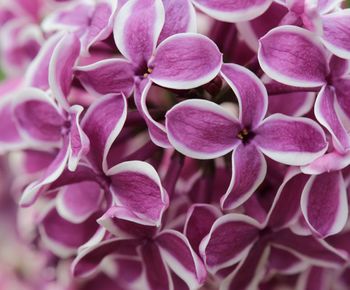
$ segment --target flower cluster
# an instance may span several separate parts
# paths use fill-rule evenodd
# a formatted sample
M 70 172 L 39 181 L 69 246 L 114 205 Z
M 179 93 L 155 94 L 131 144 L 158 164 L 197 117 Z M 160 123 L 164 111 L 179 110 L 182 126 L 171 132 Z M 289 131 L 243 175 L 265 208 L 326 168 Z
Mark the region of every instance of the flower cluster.
M 344 290 L 350 288 L 350 233 L 348 192 L 350 183 L 350 11 L 342 0 L 24 0 L 0 1 L 0 67 L 6 77 L 0 85 L 0 240 L 7 246 L 0 250 L 0 289 L 119 290 L 293 290 Z

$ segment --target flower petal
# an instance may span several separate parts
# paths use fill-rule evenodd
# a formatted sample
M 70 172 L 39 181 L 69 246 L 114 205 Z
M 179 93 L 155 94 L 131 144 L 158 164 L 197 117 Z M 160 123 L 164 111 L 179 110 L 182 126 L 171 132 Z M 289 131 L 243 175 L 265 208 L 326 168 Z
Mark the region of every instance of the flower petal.
M 206 270 L 204 264 L 193 250 L 188 240 L 184 235 L 179 232 L 172 230 L 163 230 L 157 235 L 155 239 L 156 243 L 159 247 L 162 257 L 169 267 L 171 269 L 188 285 L 189 289 L 197 289 L 205 282 L 206 278 Z
M 254 129 L 261 122 L 265 115 L 267 110 L 268 99 L 266 89 L 258 77 L 247 69 L 241 66 L 233 64 L 223 64 L 221 71 L 222 75 L 234 92 L 239 102 L 239 106 L 240 112 L 239 117 L 242 124 L 250 129 Z
M 342 9 L 342 10 L 328 14 L 322 16 L 323 31 L 322 40 L 323 44 L 333 53 L 339 57 L 349 59 L 350 57 L 350 9 Z
M 253 219 L 247 216 L 239 214 L 228 214 L 217 219 L 213 225 L 210 232 L 202 241 L 200 245 L 200 252 L 206 264 L 208 271 L 214 273 L 219 270 L 235 264 L 245 257 L 248 253 L 251 247 L 258 237 L 260 228 L 260 224 Z M 222 242 L 224 239 L 225 243 Z
M 74 260 L 72 266 L 72 272 L 74 276 L 86 276 L 90 275 L 95 272 L 97 268 L 100 264 L 107 256 L 112 255 L 119 257 L 134 257 L 138 255 L 136 249 L 140 244 L 140 240 L 130 239 L 120 239 L 116 238 L 114 239 L 106 240 L 96 245 L 79 252 L 77 256 Z
M 95 182 L 89 181 L 82 182 L 64 186 L 59 192 L 56 199 L 56 207 L 59 215 L 66 220 L 72 223 L 78 224 L 83 222 L 88 218 L 100 208 L 103 195 L 103 191 L 99 185 Z
M 56 46 L 53 52 L 51 60 L 49 66 L 49 84 L 53 94 L 62 107 L 68 109 L 69 105 L 66 99 L 70 90 L 71 84 L 73 77 L 73 68 L 79 56 L 80 52 L 80 41 L 74 33 L 70 33 L 63 36 Z
M 200 159 L 210 159 L 225 155 L 232 150 L 238 142 L 237 134 L 240 132 L 240 125 L 234 117 L 228 111 L 216 104 L 210 101 L 193 99 L 181 102 L 168 111 L 166 115 L 166 125 L 169 141 L 178 151 L 189 157 Z
M 114 36 L 115 42 L 120 52 L 138 68 L 144 66 L 151 57 L 157 44 L 158 38 L 163 27 L 165 14 L 163 5 L 161 0 L 132 0 L 124 4 L 118 13 L 114 25 Z
M 313 176 L 312 176 L 307 183 L 301 197 L 301 210 L 310 228 L 323 238 L 329 235 L 335 234 L 341 231 L 347 222 L 348 214 L 348 205 L 346 188 L 341 171 L 336 171 Z
M 134 83 L 133 76 L 134 78 L 134 73 L 132 65 L 127 61 L 123 59 L 119 59 L 105 59 L 89 65 L 76 67 L 75 74 L 83 86 L 90 94 L 99 96 L 114 93 L 122 93 L 126 96 L 130 95 L 132 91 Z
M 205 0 L 192 0 L 195 6 L 202 11 L 212 17 L 218 20 L 228 22 L 235 22 L 251 20 L 257 17 L 265 12 L 271 4 L 272 0 L 254 0 L 250 1 L 240 0 L 219 0 L 215 1 Z
M 317 119 L 331 134 L 336 147 L 343 151 L 349 150 L 350 146 L 350 137 L 347 129 L 342 121 L 339 108 L 339 104 L 336 97 L 334 88 L 328 86 L 324 86 L 317 97 L 315 104 L 314 111 L 315 115 Z
M 190 0 L 162 0 L 165 11 L 165 22 L 163 28 L 159 37 L 158 43 L 162 42 L 162 41 L 168 37 L 179 33 L 190 32 L 196 32 L 197 28 L 196 17 L 196 13 L 194 8 Z
M 241 143 L 234 151 L 232 155 L 232 176 L 229 187 L 221 200 L 221 207 L 225 210 L 233 209 L 243 204 L 255 191 L 265 178 L 267 169 L 266 161 L 263 155 L 255 145 L 249 144 L 245 145 Z
M 169 200 L 166 192 L 163 188 L 158 174 L 154 168 L 146 162 L 138 161 L 127 161 L 117 165 L 108 170 L 107 174 L 111 179 L 111 190 L 114 195 L 117 205 L 125 207 L 138 216 L 159 226 L 163 213 L 168 206 Z
M 311 32 L 295 26 L 281 26 L 271 30 L 263 37 L 260 40 L 258 55 L 259 63 L 266 74 L 277 81 L 289 85 L 303 87 L 315 87 L 320 86 L 326 83 L 325 79 L 328 74 L 328 63 L 323 49 L 316 36 Z
M 119 134 L 125 122 L 127 113 L 127 104 L 124 95 L 118 94 L 111 94 L 100 98 L 91 105 L 89 107 L 81 122 L 81 126 L 88 137 L 90 141 L 90 151 L 88 156 L 95 166 L 105 172 L 108 170 L 107 155 L 114 141 Z
M 147 66 L 152 70 L 149 76 L 156 84 L 167 88 L 182 89 L 188 89 L 197 87 L 207 83 L 216 77 L 220 70 L 222 63 L 222 55 L 214 42 L 207 37 L 200 34 L 188 33 L 179 33 L 168 38 L 161 43 L 155 52 L 154 56 Z
M 260 126 L 256 131 L 256 135 L 254 139 L 261 151 L 270 158 L 281 163 L 292 165 L 306 165 L 324 154 L 327 149 L 327 144 L 323 130 L 318 124 L 310 119 L 299 117 L 291 117 L 280 114 L 274 114 L 264 120 Z

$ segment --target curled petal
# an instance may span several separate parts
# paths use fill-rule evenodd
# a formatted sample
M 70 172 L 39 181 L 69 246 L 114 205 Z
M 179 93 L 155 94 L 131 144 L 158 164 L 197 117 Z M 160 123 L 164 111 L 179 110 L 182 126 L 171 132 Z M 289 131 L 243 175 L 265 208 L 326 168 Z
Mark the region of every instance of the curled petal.
M 216 77 L 220 70 L 222 63 L 222 55 L 214 42 L 207 37 L 200 34 L 186 33 L 179 33 L 168 38 L 159 45 L 154 56 L 148 64 L 148 66 L 151 70 L 149 77 L 157 84 L 166 88 L 183 89 L 188 89 L 197 87 L 206 84 Z
M 350 137 L 343 121 L 342 120 L 341 112 L 340 110 L 338 101 L 336 97 L 334 88 L 328 86 L 324 86 L 317 97 L 315 104 L 314 111 L 315 115 L 317 119 L 322 125 L 328 129 L 332 136 L 335 144 L 341 151 L 347 151 L 350 147 Z
M 100 264 L 107 256 L 112 255 L 123 258 L 134 257 L 138 255 L 136 249 L 140 244 L 140 240 L 130 239 L 116 239 L 107 240 L 100 243 L 96 245 L 83 250 L 79 252 L 72 265 L 72 272 L 74 276 L 86 276 L 90 275 L 95 272 Z
M 350 57 L 350 9 L 342 9 L 342 10 L 322 16 L 323 31 L 322 40 L 324 45 L 333 53 L 339 57 L 349 59 Z
M 228 22 L 235 22 L 251 20 L 259 16 L 265 12 L 271 4 L 272 0 L 254 0 L 250 1 L 240 0 L 221 0 L 217 1 L 203 0 L 192 0 L 192 1 L 196 7 L 212 17 L 218 20 Z
M 266 114 L 268 99 L 266 90 L 259 78 L 249 70 L 241 66 L 233 64 L 223 64 L 221 71 L 222 75 L 234 92 L 239 102 L 240 115 L 239 113 L 240 122 L 251 129 L 255 128 L 262 120 Z
M 157 44 L 158 38 L 163 27 L 165 14 L 163 5 L 161 0 L 132 0 L 124 4 L 117 15 L 114 26 L 114 34 L 115 42 L 120 52 L 138 68 L 144 66 L 151 57 Z
M 81 126 L 88 137 L 90 141 L 90 151 L 88 156 L 95 166 L 100 169 L 102 168 L 105 173 L 108 169 L 107 159 L 107 155 L 114 141 L 119 134 L 123 127 L 126 119 L 127 111 L 127 104 L 124 95 L 119 94 L 113 95 L 107 95 L 98 99 L 91 105 L 89 107 L 81 122 Z
M 212 102 L 204 100 L 196 100 L 194 99 L 181 102 L 168 111 L 166 115 L 166 125 L 169 141 L 177 150 L 187 156 L 199 159 L 210 159 L 222 156 L 231 151 L 237 145 L 238 141 L 237 136 L 240 130 L 240 125 L 234 117 L 227 110 Z
M 161 254 L 168 266 L 188 285 L 189 289 L 197 289 L 205 282 L 206 278 L 206 270 L 204 264 L 193 250 L 187 238 L 182 234 L 176 231 L 172 230 L 164 230 L 159 234 L 158 234 L 155 240 L 160 249 Z
M 104 95 L 114 93 L 122 93 L 126 96 L 130 95 L 132 91 L 134 83 L 133 76 L 134 78 L 134 72 L 131 64 L 127 61 L 123 59 L 105 59 L 107 60 L 102 60 L 90 65 L 77 67 L 75 71 L 77 77 L 86 90 L 91 94 L 96 95 Z
M 117 165 L 108 170 L 107 174 L 111 179 L 111 189 L 118 205 L 125 207 L 138 216 L 159 226 L 163 213 L 168 206 L 169 201 L 167 193 L 163 188 L 158 174 L 154 168 L 146 162 L 138 161 L 127 161 Z
M 324 50 L 316 37 L 313 33 L 301 28 L 294 26 L 281 26 L 271 30 L 263 37 L 260 40 L 258 55 L 259 62 L 262 68 L 271 78 L 287 85 L 303 87 L 315 87 L 320 86 L 326 83 L 326 77 L 328 74 L 328 62 Z
M 56 207 L 59 215 L 66 220 L 72 223 L 78 224 L 83 222 L 99 209 L 102 201 L 103 196 L 103 192 L 101 188 L 97 183 L 90 181 L 85 181 L 83 182 L 77 183 L 65 186 L 60 191 L 57 196 L 56 203 Z
M 226 267 L 233 265 L 243 259 L 248 253 L 250 249 L 259 236 L 260 224 L 253 219 L 247 216 L 239 214 L 228 214 L 216 220 L 212 227 L 210 232 L 203 240 L 200 245 L 200 252 L 206 264 L 208 270 L 213 273 Z M 225 243 L 221 242 L 225 239 Z
M 159 43 L 168 37 L 179 33 L 190 32 L 196 32 L 197 27 L 196 18 L 196 13 L 194 8 L 190 0 L 162 0 L 165 11 L 165 21 L 164 26 L 158 40 Z
M 335 234 L 341 231 L 347 222 L 348 214 L 348 205 L 346 187 L 342 175 L 340 171 L 336 171 L 313 176 L 312 176 L 307 183 L 301 197 L 301 209 L 306 221 L 313 231 L 322 237 L 324 237 Z
M 254 139 L 261 151 L 266 155 L 272 159 L 279 162 L 290 165 L 306 165 L 324 154 L 327 149 L 327 144 L 324 132 L 318 124 L 310 119 L 299 117 L 291 117 L 280 114 L 274 114 L 264 120 L 260 126 L 256 131 L 256 135 Z M 294 157 L 298 155 L 298 159 Z
M 224 210 L 232 209 L 237 207 L 244 203 L 255 191 L 263 181 L 266 175 L 267 167 L 265 159 L 263 155 L 257 147 L 251 144 L 246 145 L 240 144 L 234 151 L 232 155 L 232 178 L 228 189 L 221 201 L 221 205 Z
M 69 105 L 66 99 L 70 90 L 72 79 L 73 81 L 73 68 L 79 56 L 80 52 L 80 41 L 74 33 L 70 33 L 63 36 L 56 46 L 53 52 L 51 60 L 49 66 L 49 84 L 51 89 L 54 96 L 58 101 L 64 108 L 68 109 Z

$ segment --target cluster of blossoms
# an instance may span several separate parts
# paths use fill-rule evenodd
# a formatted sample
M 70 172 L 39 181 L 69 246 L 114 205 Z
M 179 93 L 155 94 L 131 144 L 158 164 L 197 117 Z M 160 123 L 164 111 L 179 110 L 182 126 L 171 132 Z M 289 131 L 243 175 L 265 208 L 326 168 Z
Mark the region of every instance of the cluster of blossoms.
M 350 232 L 348 192 L 350 185 L 350 11 L 342 0 L 14 0 L 0 2 L 0 65 L 6 77 L 0 85 L 0 245 L 0 288 L 22 290 L 198 290 L 344 290 L 350 288 Z

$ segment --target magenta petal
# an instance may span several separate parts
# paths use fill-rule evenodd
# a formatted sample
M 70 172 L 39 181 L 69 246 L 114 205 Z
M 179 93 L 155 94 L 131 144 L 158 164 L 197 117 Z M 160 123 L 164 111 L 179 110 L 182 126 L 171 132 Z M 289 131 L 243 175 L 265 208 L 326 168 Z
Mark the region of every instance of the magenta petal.
M 268 8 L 272 1 L 270 0 L 254 0 L 250 1 L 240 0 L 218 0 L 214 1 L 208 0 L 192 0 L 192 1 L 196 7 L 215 19 L 227 22 L 234 22 L 245 21 L 253 19 L 264 13 Z
M 102 168 L 105 173 L 108 169 L 107 160 L 107 155 L 114 141 L 119 134 L 126 120 L 127 108 L 127 104 L 124 95 L 119 94 L 115 95 L 107 95 L 96 100 L 88 109 L 81 123 L 83 130 L 90 139 L 90 151 L 88 156 L 92 161 L 95 167 Z
M 79 252 L 72 265 L 72 271 L 74 276 L 87 276 L 95 271 L 99 265 L 107 256 L 115 254 L 125 258 L 130 257 L 136 257 L 138 254 L 136 250 L 140 243 L 140 240 L 130 239 L 110 239 L 112 240 L 107 240 L 100 243 L 85 250 Z
M 87 220 L 82 224 L 75 224 L 68 221 L 62 218 L 57 212 L 55 208 L 53 208 L 47 213 L 41 222 L 39 226 L 39 230 L 44 243 L 47 247 L 57 255 L 63 257 L 67 257 L 75 254 L 77 249 L 91 238 L 97 230 L 98 226 L 93 217 Z
M 338 114 L 344 118 L 343 121 L 346 125 L 350 118 L 350 101 L 348 95 L 348 94 L 350 87 L 350 79 L 346 76 L 337 79 L 334 83 L 336 98 L 341 110 L 337 111 L 337 115 Z
M 197 27 L 196 18 L 196 13 L 194 8 L 190 0 L 162 0 L 165 11 L 165 22 L 163 28 L 159 37 L 158 42 L 159 43 L 166 39 L 166 38 L 170 36 L 178 33 L 191 32 L 196 32 L 196 25 Z
M 70 90 L 71 84 L 73 77 L 73 68 L 79 56 L 80 52 L 80 41 L 74 33 L 67 34 L 59 41 L 54 50 L 52 56 L 49 66 L 49 84 L 51 89 L 54 96 L 63 107 L 68 108 L 68 104 L 66 99 Z
M 234 151 L 232 155 L 232 178 L 229 187 L 221 200 L 221 205 L 224 210 L 233 209 L 244 203 L 255 191 L 265 178 L 267 168 L 264 156 L 256 146 L 251 144 L 243 145 L 245 144 L 240 144 Z
M 300 271 L 305 269 L 308 265 L 303 261 L 295 255 L 283 249 L 274 247 L 271 247 L 271 249 L 268 262 L 269 262 L 269 268 L 271 268 L 279 273 L 286 274 L 290 274 L 299 273 Z
M 59 215 L 68 221 L 72 223 L 80 223 L 84 221 L 88 218 L 99 209 L 103 196 L 103 192 L 101 188 L 97 183 L 90 181 L 85 181 L 83 182 L 77 183 L 63 187 L 60 191 L 57 197 L 56 202 L 56 207 Z
M 187 156 L 199 159 L 210 159 L 225 155 L 232 150 L 238 142 L 237 134 L 240 132 L 240 125 L 234 117 L 227 110 L 212 102 L 204 100 L 197 100 L 193 99 L 184 101 L 178 104 L 166 113 L 166 125 L 169 141 L 177 150 Z
M 25 207 L 29 206 L 35 202 L 41 192 L 53 182 L 57 180 L 65 169 L 68 160 L 69 152 L 69 147 L 68 140 L 65 139 L 61 148 L 52 162 L 47 168 L 41 177 L 32 183 L 27 186 L 23 193 L 19 202 L 21 206 Z
M 138 68 L 146 64 L 151 57 L 157 44 L 158 38 L 163 27 L 165 14 L 163 5 L 161 0 L 132 0 L 124 4 L 117 15 L 114 26 L 114 36 L 115 42 L 120 52 Z
M 163 188 L 158 174 L 154 168 L 146 162 L 138 161 L 128 161 L 119 164 L 111 168 L 106 174 L 111 177 L 111 191 L 113 192 L 117 205 L 128 208 L 133 213 L 147 221 L 152 222 L 156 225 L 160 225 L 160 223 L 163 213 L 168 206 L 169 201 L 167 193 Z
M 341 231 L 347 222 L 348 214 L 348 205 L 346 188 L 341 171 L 334 171 L 336 172 L 325 173 L 320 175 L 312 176 L 307 183 L 304 189 L 301 199 L 301 209 L 304 216 L 311 229 L 313 230 L 322 237 L 335 234 Z
M 134 83 L 133 76 L 134 78 L 134 73 L 132 65 L 127 61 L 123 59 L 119 59 L 107 59 L 85 66 L 80 66 L 76 68 L 75 73 L 77 77 L 81 83 L 88 92 L 93 95 L 104 95 L 112 93 L 122 93 L 126 96 L 130 95 L 132 91 Z
M 329 86 L 324 86 L 317 97 L 314 109 L 315 115 L 318 121 L 325 127 L 326 127 L 331 134 L 337 146 L 337 148 L 341 148 L 343 150 L 348 150 L 350 147 L 350 137 L 348 133 L 348 128 L 345 128 L 344 124 L 342 121 L 341 115 L 339 111 L 339 105 L 338 101 L 336 97 L 334 88 Z
M 339 57 L 349 59 L 350 57 L 350 9 L 342 9 L 342 10 L 322 16 L 323 31 L 322 40 L 325 46 L 333 53 Z
M 197 289 L 205 282 L 206 278 L 206 270 L 204 264 L 193 250 L 188 240 L 184 235 L 179 232 L 172 230 L 164 230 L 159 234 L 158 234 L 155 240 L 160 249 L 161 254 L 164 260 L 171 269 L 188 285 L 189 289 Z
M 179 33 L 168 38 L 159 45 L 152 59 L 148 64 L 151 72 L 149 76 L 155 83 L 166 88 L 183 89 L 188 89 L 197 87 L 207 83 L 216 77 L 220 70 L 222 63 L 222 55 L 214 42 L 207 37 L 200 34 L 186 33 Z
M 331 282 L 333 286 L 333 282 L 332 279 L 329 279 L 329 269 L 321 267 L 311 267 L 306 271 L 302 272 L 298 279 L 297 284 L 296 286 L 298 290 L 308 290 L 310 289 L 315 290 L 332 289 Z
M 268 99 L 266 90 L 259 78 L 257 78 L 255 74 L 241 66 L 233 64 L 224 64 L 221 69 L 222 75 L 234 92 L 239 102 L 239 106 L 240 112 L 239 117 L 242 124 L 250 129 L 254 129 L 262 120 L 266 114 Z
M 219 270 L 232 265 L 238 262 L 246 256 L 254 242 L 257 240 L 259 234 L 260 224 L 253 219 L 247 216 L 239 214 L 227 214 L 227 215 L 220 217 L 213 225 L 209 234 L 202 240 L 200 247 L 200 252 L 206 264 L 208 270 L 213 273 Z M 225 239 L 225 243 L 221 242 Z
M 14 105 L 13 111 L 19 130 L 28 137 L 35 140 L 40 141 L 55 143 L 59 142 L 62 138 L 62 130 L 65 120 L 62 114 L 57 106 L 51 98 L 41 90 L 33 88 L 29 88 L 20 92 Z
M 280 114 L 274 114 L 264 120 L 263 122 L 256 131 L 256 135 L 254 139 L 261 151 L 270 158 L 281 163 L 292 165 L 306 165 L 324 154 L 327 149 L 327 144 L 323 130 L 317 123 L 308 118 L 296 117 L 291 117 Z M 294 157 L 298 155 L 298 159 Z
M 311 32 L 295 26 L 281 26 L 271 30 L 263 37 L 260 40 L 258 56 L 260 65 L 267 75 L 279 82 L 289 85 L 303 87 L 315 87 L 323 85 L 326 81 L 325 79 L 328 74 L 328 62 L 324 50 L 315 35 Z
M 141 248 L 141 254 L 143 261 L 144 268 L 146 276 L 146 280 L 148 284 L 148 289 L 157 290 L 169 290 L 173 289 L 173 284 L 171 276 L 168 267 L 165 263 L 158 247 L 155 243 L 150 242 L 145 245 Z
M 184 231 L 184 233 L 188 239 L 193 249 L 199 254 L 199 247 L 200 243 L 205 236 L 209 233 L 212 226 L 216 219 L 221 216 L 221 212 L 215 206 L 207 204 L 194 204 L 188 211 Z
M 70 154 L 68 162 L 68 170 L 75 171 L 81 158 L 89 151 L 90 142 L 86 134 L 82 130 L 80 126 L 79 118 L 84 108 L 79 105 L 75 105 L 70 108 L 71 122 L 71 126 L 69 135 L 70 139 Z

